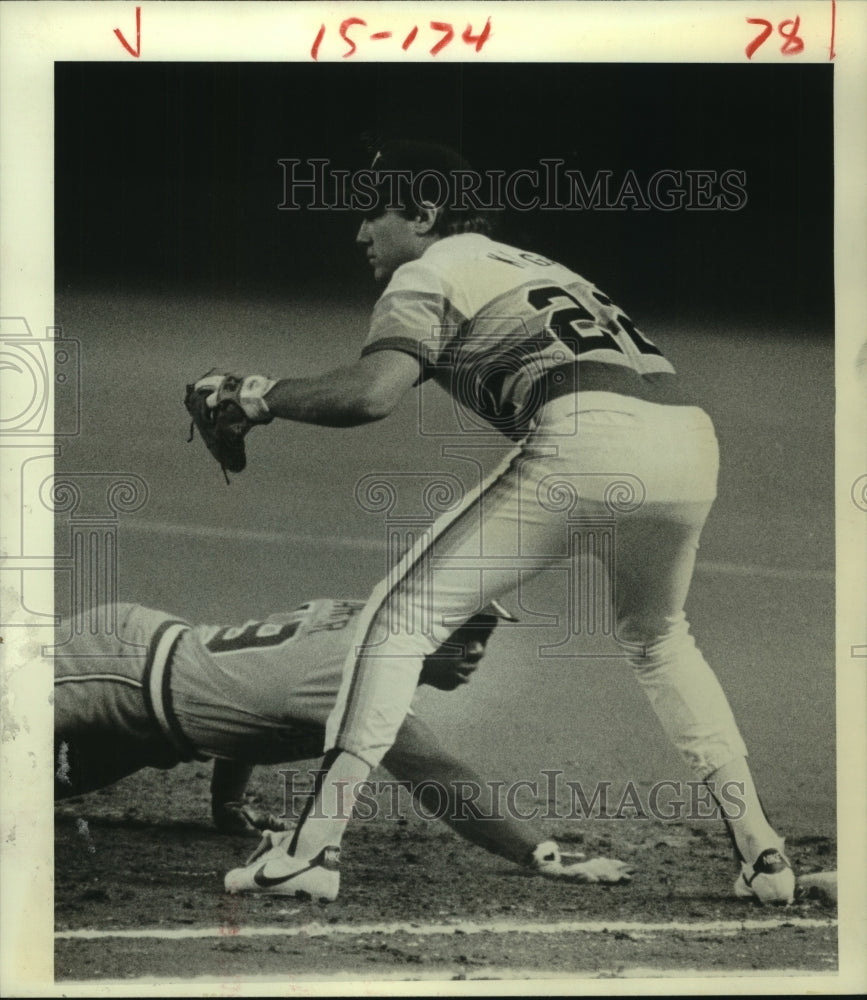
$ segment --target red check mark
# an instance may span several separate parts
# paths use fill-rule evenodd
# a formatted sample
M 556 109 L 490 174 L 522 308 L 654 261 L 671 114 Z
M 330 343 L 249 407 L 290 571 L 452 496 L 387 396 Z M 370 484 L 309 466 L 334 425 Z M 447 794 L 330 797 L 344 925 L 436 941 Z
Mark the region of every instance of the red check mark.
M 141 53 L 141 10 L 140 6 L 136 6 L 135 10 L 136 16 L 136 46 L 134 50 L 124 36 L 119 28 L 115 28 L 114 32 L 120 42 L 133 57 L 139 58 Z

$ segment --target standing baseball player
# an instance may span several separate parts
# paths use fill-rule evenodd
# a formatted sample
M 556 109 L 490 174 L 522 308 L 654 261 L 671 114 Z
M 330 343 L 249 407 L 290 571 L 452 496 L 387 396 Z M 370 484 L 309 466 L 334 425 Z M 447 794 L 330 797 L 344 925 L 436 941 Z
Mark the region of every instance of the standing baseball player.
M 354 641 L 354 623 L 365 602 L 322 599 L 305 603 L 296 610 L 233 626 L 194 626 L 163 612 L 132 604 L 100 607 L 90 619 L 106 623 L 104 628 L 77 634 L 56 654 L 54 690 L 56 772 L 55 799 L 62 799 L 106 786 L 145 767 L 169 768 L 183 761 L 213 759 L 212 814 L 218 828 L 229 833 L 266 833 L 255 856 L 289 840 L 285 823 L 242 802 L 253 765 L 309 760 L 322 755 L 325 723 L 337 697 L 344 662 Z M 499 806 L 492 786 L 443 748 L 429 728 L 411 710 L 383 764 L 421 804 L 471 842 L 548 877 L 580 882 L 628 882 L 630 867 L 618 860 L 565 854 L 533 824 L 516 819 Z M 448 645 L 425 659 L 419 682 L 452 691 L 469 680 L 499 619 L 509 616 L 495 603 L 452 634 Z M 329 850 L 316 870 L 316 883 L 300 890 L 324 902 L 336 898 L 338 886 L 336 852 Z M 299 890 L 294 881 L 257 885 L 263 891 L 293 895 Z
M 500 430 L 517 445 L 510 459 L 403 557 L 374 591 L 361 614 L 336 705 L 328 720 L 323 779 L 287 850 L 277 846 L 264 859 L 268 879 L 314 879 L 318 857 L 340 843 L 354 789 L 392 746 L 412 699 L 424 660 L 446 637 L 448 628 L 517 586 L 522 551 L 563 561 L 563 505 L 549 502 L 549 489 L 572 492 L 572 516 L 616 518 L 612 573 L 615 634 L 669 738 L 695 774 L 714 791 L 732 782 L 743 788 L 744 810 L 728 823 L 740 864 L 735 893 L 774 904 L 792 902 L 795 876 L 758 799 L 739 730 L 718 680 L 694 642 L 684 611 L 701 532 L 716 496 L 719 449 L 711 420 L 680 384 L 672 365 L 612 300 L 582 277 L 552 260 L 490 239 L 489 219 L 457 198 L 470 167 L 455 151 L 423 143 L 390 142 L 373 160 L 381 195 L 357 234 L 377 281 L 384 282 L 358 362 L 320 376 L 296 378 L 210 374 L 192 387 L 206 403 L 215 423 L 225 408 L 243 415 L 245 427 L 277 418 L 333 426 L 352 426 L 384 418 L 414 385 L 431 378 L 453 396 L 472 418 Z M 226 875 L 228 891 L 260 891 L 254 878 L 261 862 Z M 446 199 L 425 200 L 422 180 L 435 174 L 451 179 Z M 616 502 L 626 474 L 635 502 Z M 478 566 L 477 572 L 449 571 L 454 563 Z

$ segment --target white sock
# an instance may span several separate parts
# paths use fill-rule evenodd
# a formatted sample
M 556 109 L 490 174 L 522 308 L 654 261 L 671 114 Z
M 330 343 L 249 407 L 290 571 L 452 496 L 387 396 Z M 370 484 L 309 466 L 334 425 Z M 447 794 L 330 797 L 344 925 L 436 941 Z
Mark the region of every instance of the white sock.
M 760 801 L 746 758 L 739 757 L 722 766 L 705 779 L 723 810 L 729 830 L 740 854 L 746 862 L 752 864 L 763 851 L 772 847 L 783 851 L 784 841 L 771 826 Z

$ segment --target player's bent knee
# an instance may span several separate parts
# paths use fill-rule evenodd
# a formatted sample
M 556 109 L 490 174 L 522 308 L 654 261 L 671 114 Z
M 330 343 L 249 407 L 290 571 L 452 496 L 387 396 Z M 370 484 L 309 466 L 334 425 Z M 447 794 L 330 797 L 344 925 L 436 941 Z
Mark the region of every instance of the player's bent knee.
M 636 617 L 619 620 L 616 632 L 617 641 L 628 655 L 630 664 L 638 671 L 652 669 L 665 663 L 690 655 L 696 648 L 685 613 L 674 616 L 643 618 Z

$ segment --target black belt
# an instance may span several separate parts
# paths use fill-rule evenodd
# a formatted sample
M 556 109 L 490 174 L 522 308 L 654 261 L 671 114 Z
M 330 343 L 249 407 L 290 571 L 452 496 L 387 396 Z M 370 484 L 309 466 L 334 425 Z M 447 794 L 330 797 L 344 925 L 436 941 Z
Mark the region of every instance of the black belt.
M 677 384 L 676 377 L 669 373 L 654 373 L 643 375 L 628 367 L 593 361 L 576 362 L 563 364 L 548 370 L 536 381 L 529 397 L 538 401 L 539 408 L 556 399 L 580 392 L 600 391 L 614 393 L 664 405 L 695 406 L 695 402 L 688 399 Z

